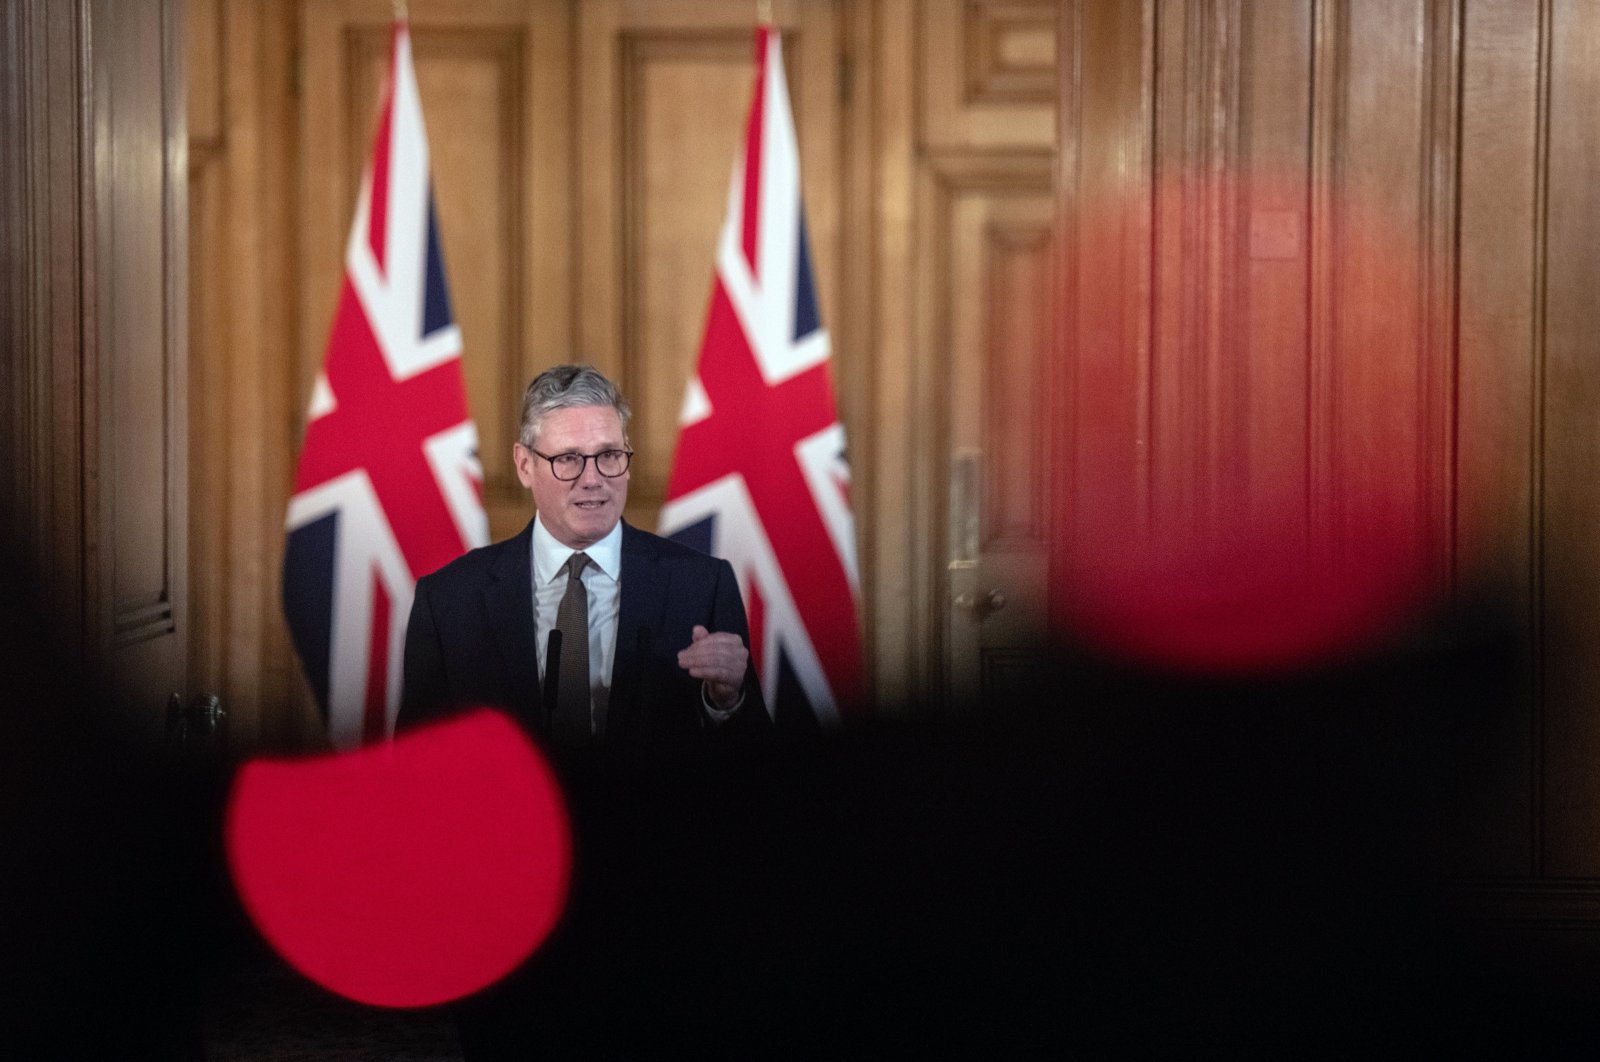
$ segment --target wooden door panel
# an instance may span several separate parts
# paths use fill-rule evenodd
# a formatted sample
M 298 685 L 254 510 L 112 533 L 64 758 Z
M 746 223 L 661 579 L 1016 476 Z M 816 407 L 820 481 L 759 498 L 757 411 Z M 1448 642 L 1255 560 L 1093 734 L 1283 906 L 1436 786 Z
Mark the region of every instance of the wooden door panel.
M 187 625 L 186 214 L 182 72 L 176 6 L 163 0 L 96 4 L 90 9 L 91 75 L 93 231 L 87 260 L 94 305 L 86 319 L 89 342 L 84 410 L 90 444 L 84 470 L 88 507 L 85 568 L 95 644 L 106 653 L 114 677 L 146 727 L 161 729 L 169 694 L 185 694 Z
M 1049 558 L 1056 525 L 1052 498 L 1056 480 L 1059 358 L 1056 345 L 1058 290 L 1055 177 L 1060 5 L 1049 3 L 958 3 L 936 0 L 917 6 L 918 136 L 915 245 L 918 252 L 912 362 L 904 368 L 925 405 L 915 419 L 912 482 L 929 482 L 923 527 L 911 526 L 912 555 L 924 568 L 912 577 L 919 586 L 910 620 L 913 642 L 923 644 L 934 671 L 912 681 L 934 699 L 963 705 L 994 704 L 1037 678 L 1048 617 Z
M 947 382 L 942 413 L 932 432 L 940 442 L 936 460 L 951 484 L 945 502 L 947 534 L 939 620 L 943 630 L 949 695 L 965 705 L 997 693 L 983 684 L 994 672 L 983 661 L 991 653 L 1008 658 L 1010 673 L 1025 665 L 1027 648 L 1040 646 L 1047 619 L 1048 560 L 1051 534 L 1052 411 L 1049 388 L 1039 386 L 1053 371 L 1055 280 L 1053 172 L 1046 160 L 998 161 L 950 160 L 940 164 L 929 181 L 928 278 L 930 317 L 924 372 Z

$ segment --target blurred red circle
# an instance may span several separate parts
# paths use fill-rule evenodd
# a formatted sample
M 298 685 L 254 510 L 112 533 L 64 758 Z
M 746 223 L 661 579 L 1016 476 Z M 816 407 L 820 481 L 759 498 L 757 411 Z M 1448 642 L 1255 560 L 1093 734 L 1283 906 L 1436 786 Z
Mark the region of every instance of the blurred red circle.
M 1442 595 L 1451 561 L 1441 500 L 1448 497 L 1448 374 L 1430 368 L 1431 301 L 1417 223 L 1408 223 L 1379 188 L 1366 201 L 1326 193 L 1314 202 L 1304 174 L 1175 173 L 1080 207 L 1075 223 L 1081 263 L 1072 315 L 1072 410 L 1066 514 L 1052 568 L 1054 613 L 1070 638 L 1130 662 L 1189 672 L 1247 674 L 1323 665 L 1371 648 L 1406 625 Z
M 425 1006 L 460 998 L 492 983 L 518 966 L 551 933 L 565 905 L 572 869 L 572 846 L 566 806 L 553 772 L 522 731 L 497 711 L 479 710 L 396 737 L 392 743 L 316 758 L 253 761 L 242 768 L 233 785 L 225 824 L 228 864 L 244 906 L 266 939 L 294 968 L 334 992 L 362 1002 L 394 1007 Z

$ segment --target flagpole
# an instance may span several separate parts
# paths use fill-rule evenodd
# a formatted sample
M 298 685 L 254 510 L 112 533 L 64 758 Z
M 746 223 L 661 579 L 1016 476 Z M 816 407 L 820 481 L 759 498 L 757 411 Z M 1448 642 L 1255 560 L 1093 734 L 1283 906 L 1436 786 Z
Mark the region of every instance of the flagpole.
M 771 0 L 758 0 L 757 5 L 758 24 L 763 25 L 771 25 L 773 21 Z
M 409 23 L 409 17 L 407 0 L 392 0 L 393 15 L 396 22 Z

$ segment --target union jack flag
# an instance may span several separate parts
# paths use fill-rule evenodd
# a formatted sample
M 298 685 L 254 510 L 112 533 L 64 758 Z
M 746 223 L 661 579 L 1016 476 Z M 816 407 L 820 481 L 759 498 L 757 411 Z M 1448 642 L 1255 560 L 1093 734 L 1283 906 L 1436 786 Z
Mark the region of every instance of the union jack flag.
M 293 641 L 337 748 L 346 748 L 391 734 L 399 703 L 404 638 L 416 579 L 488 540 L 475 426 L 468 417 L 460 357 L 462 345 L 447 290 L 430 178 L 428 152 L 406 24 L 394 28 L 392 65 L 370 160 L 362 181 L 345 256 L 345 274 L 321 373 L 316 378 L 288 516 L 283 582 L 284 609 Z
M 660 525 L 662 533 L 728 560 L 735 570 L 750 619 L 752 653 L 767 705 L 781 723 L 789 712 L 806 712 L 827 726 L 860 702 L 863 675 L 857 600 L 859 584 L 844 432 L 837 416 L 829 369 L 830 343 L 818 313 L 799 177 L 798 155 L 778 32 L 765 24 L 756 31 L 757 73 L 743 154 L 736 159 L 717 253 L 712 295 L 695 378 L 690 382 L 680 420 L 680 434 Z

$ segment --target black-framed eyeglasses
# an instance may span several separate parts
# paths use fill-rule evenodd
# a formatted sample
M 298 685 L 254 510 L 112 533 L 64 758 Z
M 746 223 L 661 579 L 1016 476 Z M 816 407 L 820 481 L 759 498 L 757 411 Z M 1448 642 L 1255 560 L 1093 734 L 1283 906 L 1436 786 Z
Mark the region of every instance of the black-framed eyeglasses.
M 631 450 L 610 449 L 593 454 L 583 454 L 571 452 L 554 455 L 548 455 L 529 448 L 529 452 L 549 462 L 554 478 L 563 481 L 575 481 L 581 477 L 588 461 L 593 460 L 600 475 L 609 478 L 619 477 L 627 472 L 633 454 Z

